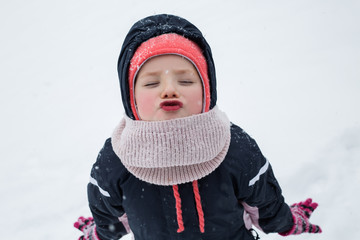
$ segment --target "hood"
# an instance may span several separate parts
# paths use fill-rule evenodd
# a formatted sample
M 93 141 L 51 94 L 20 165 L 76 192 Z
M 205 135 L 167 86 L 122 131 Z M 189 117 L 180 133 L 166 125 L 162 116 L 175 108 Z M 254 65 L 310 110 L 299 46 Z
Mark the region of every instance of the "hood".
M 208 73 L 210 89 L 210 110 L 216 105 L 217 96 L 216 91 L 216 79 L 215 68 L 210 47 L 199 29 L 187 20 L 177 16 L 165 14 L 160 14 L 147 17 L 135 23 L 128 33 L 124 41 L 119 57 L 117 66 L 122 100 L 126 114 L 130 119 L 135 119 L 131 109 L 129 88 L 128 73 L 130 62 L 137 48 L 144 42 L 151 38 L 168 33 L 175 33 L 185 37 L 193 41 L 200 47 L 207 62 L 208 68 Z

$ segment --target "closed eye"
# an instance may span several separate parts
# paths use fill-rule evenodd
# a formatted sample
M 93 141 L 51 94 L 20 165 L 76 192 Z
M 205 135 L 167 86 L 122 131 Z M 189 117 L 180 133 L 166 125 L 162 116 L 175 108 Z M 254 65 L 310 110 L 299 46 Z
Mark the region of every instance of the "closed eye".
M 180 80 L 179 82 L 180 84 L 185 86 L 190 85 L 194 83 L 194 81 L 190 80 Z
M 144 84 L 145 87 L 149 87 L 150 88 L 155 87 L 159 85 L 159 82 L 148 82 Z

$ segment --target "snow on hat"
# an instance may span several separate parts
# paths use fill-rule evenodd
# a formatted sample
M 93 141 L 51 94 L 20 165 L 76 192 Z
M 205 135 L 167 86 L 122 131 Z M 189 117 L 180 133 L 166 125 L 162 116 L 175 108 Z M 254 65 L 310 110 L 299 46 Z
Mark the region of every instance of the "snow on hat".
M 203 112 L 208 112 L 210 107 L 210 94 L 209 79 L 207 71 L 207 63 L 205 58 L 202 53 L 202 51 L 199 46 L 192 41 L 184 37 L 174 33 L 170 33 L 168 34 L 164 34 L 150 39 L 144 42 L 138 47 L 131 60 L 129 70 L 129 79 L 130 102 L 132 111 L 136 119 L 139 120 L 139 117 L 136 108 L 134 92 L 135 90 L 135 83 L 136 77 L 140 69 L 145 62 L 153 57 L 163 55 L 172 54 L 182 56 L 191 62 L 197 70 L 202 81 L 204 94 L 203 107 Z

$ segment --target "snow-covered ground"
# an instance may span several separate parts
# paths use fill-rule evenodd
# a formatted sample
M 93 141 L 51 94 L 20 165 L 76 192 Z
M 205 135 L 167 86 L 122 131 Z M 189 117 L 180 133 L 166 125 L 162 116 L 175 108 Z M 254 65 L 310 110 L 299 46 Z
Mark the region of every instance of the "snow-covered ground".
M 0 213 L 1 239 L 53 240 L 76 239 L 81 233 L 71 226 L 78 216 L 90 214 L 87 205 L 86 186 L 90 169 L 100 148 L 123 114 L 116 69 L 117 57 L 126 32 L 137 19 L 156 13 L 171 13 L 187 18 L 201 29 L 212 47 L 218 75 L 218 106 L 227 112 L 232 121 L 241 126 L 257 140 L 263 152 L 271 162 L 289 204 L 311 197 L 321 204 L 311 219 L 322 226 L 324 234 L 292 237 L 287 239 L 315 239 L 322 240 L 359 239 L 360 235 L 357 225 L 359 215 L 360 181 L 360 77 L 360 2 L 356 0 L 335 1 L 321 0 L 230 1 L 188 0 L 177 1 L 159 0 L 146 1 L 44 0 L 13 0 L 0 2 L 0 102 L 1 116 Z M 262 239 L 273 240 L 282 238 L 275 234 L 261 235 Z

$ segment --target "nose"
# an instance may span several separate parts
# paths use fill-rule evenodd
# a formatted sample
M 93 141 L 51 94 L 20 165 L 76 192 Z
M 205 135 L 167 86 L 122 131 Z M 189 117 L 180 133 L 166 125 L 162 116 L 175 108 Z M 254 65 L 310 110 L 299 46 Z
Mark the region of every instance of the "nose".
M 161 97 L 162 98 L 178 98 L 179 96 L 179 94 L 176 88 L 175 82 L 172 79 L 168 78 L 166 80 L 165 78 L 163 85 L 164 85 L 162 90 Z

